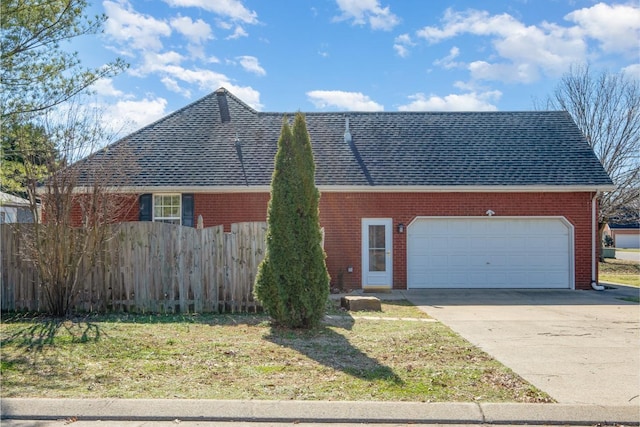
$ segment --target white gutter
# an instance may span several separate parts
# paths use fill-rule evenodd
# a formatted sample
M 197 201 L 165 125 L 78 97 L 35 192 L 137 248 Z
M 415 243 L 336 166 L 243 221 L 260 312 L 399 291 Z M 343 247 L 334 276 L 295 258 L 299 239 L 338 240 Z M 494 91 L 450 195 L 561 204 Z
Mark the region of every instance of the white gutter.
M 597 197 L 600 191 L 596 191 L 592 199 L 592 276 L 591 285 L 592 289 L 599 291 L 605 290 L 604 286 L 598 284 L 597 279 L 597 246 L 597 226 L 598 228 L 596 210 L 597 212 Z
M 364 185 L 360 186 L 354 185 L 349 186 L 333 185 L 318 185 L 318 191 L 326 193 L 346 193 L 351 192 L 374 193 L 440 193 L 445 192 L 462 193 L 480 192 L 491 193 L 513 193 L 518 192 L 522 193 L 543 192 L 573 192 L 612 191 L 616 187 L 607 185 L 589 186 L 549 186 L 543 185 L 521 186 L 402 186 L 372 186 Z M 248 193 L 269 193 L 271 189 L 269 185 L 261 186 L 122 186 L 114 187 L 104 186 L 105 190 L 124 193 Z M 80 186 L 74 189 L 74 193 L 81 193 L 87 190 Z M 40 192 L 45 193 L 44 188 Z

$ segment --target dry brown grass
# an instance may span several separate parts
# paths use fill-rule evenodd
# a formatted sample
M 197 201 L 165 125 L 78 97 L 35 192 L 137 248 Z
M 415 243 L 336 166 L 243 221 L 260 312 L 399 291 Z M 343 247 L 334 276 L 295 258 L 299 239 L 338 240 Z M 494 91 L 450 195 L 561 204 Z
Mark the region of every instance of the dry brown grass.
M 267 317 L 259 315 L 161 316 L 118 315 L 96 316 L 62 322 L 41 318 L 5 319 L 0 328 L 2 343 L 2 392 L 4 397 L 167 398 L 336 400 L 546 402 L 551 399 L 440 323 L 432 322 L 359 319 L 333 312 L 332 318 L 314 331 L 294 331 L 271 328 Z M 425 314 L 405 302 L 383 304 L 382 317 L 425 318 Z

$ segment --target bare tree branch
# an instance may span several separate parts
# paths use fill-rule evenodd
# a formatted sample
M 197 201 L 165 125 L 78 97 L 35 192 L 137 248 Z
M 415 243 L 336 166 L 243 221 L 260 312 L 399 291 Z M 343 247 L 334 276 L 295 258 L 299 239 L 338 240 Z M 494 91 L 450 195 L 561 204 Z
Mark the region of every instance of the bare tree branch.
M 566 110 L 573 118 L 616 186 L 616 190 L 599 195 L 599 221 L 602 226 L 612 219 L 626 217 L 631 211 L 637 214 L 638 202 L 640 195 L 640 83 L 631 76 L 606 72 L 595 75 L 588 65 L 573 66 L 563 77 L 552 95 L 547 98 L 545 108 Z

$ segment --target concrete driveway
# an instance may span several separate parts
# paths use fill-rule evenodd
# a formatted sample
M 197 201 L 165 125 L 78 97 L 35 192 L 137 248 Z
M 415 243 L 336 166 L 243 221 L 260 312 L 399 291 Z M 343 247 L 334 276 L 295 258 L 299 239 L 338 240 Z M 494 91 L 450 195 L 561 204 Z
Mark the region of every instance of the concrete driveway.
M 560 403 L 574 403 L 620 405 L 640 405 L 640 305 L 618 299 L 624 297 L 640 295 L 640 288 L 618 287 L 603 291 L 537 290 L 416 290 L 402 291 L 407 299 L 495 358 L 541 390 L 545 391 Z

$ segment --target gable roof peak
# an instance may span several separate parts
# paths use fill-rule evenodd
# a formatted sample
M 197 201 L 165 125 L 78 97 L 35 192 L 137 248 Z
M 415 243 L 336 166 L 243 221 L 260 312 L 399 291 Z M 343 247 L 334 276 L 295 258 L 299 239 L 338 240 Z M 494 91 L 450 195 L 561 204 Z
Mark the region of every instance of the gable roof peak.
M 230 99 L 245 109 L 253 113 L 257 114 L 259 112 L 241 99 L 236 96 L 231 92 L 227 89 L 222 86 L 212 93 L 220 98 L 221 97 L 225 97 Z

